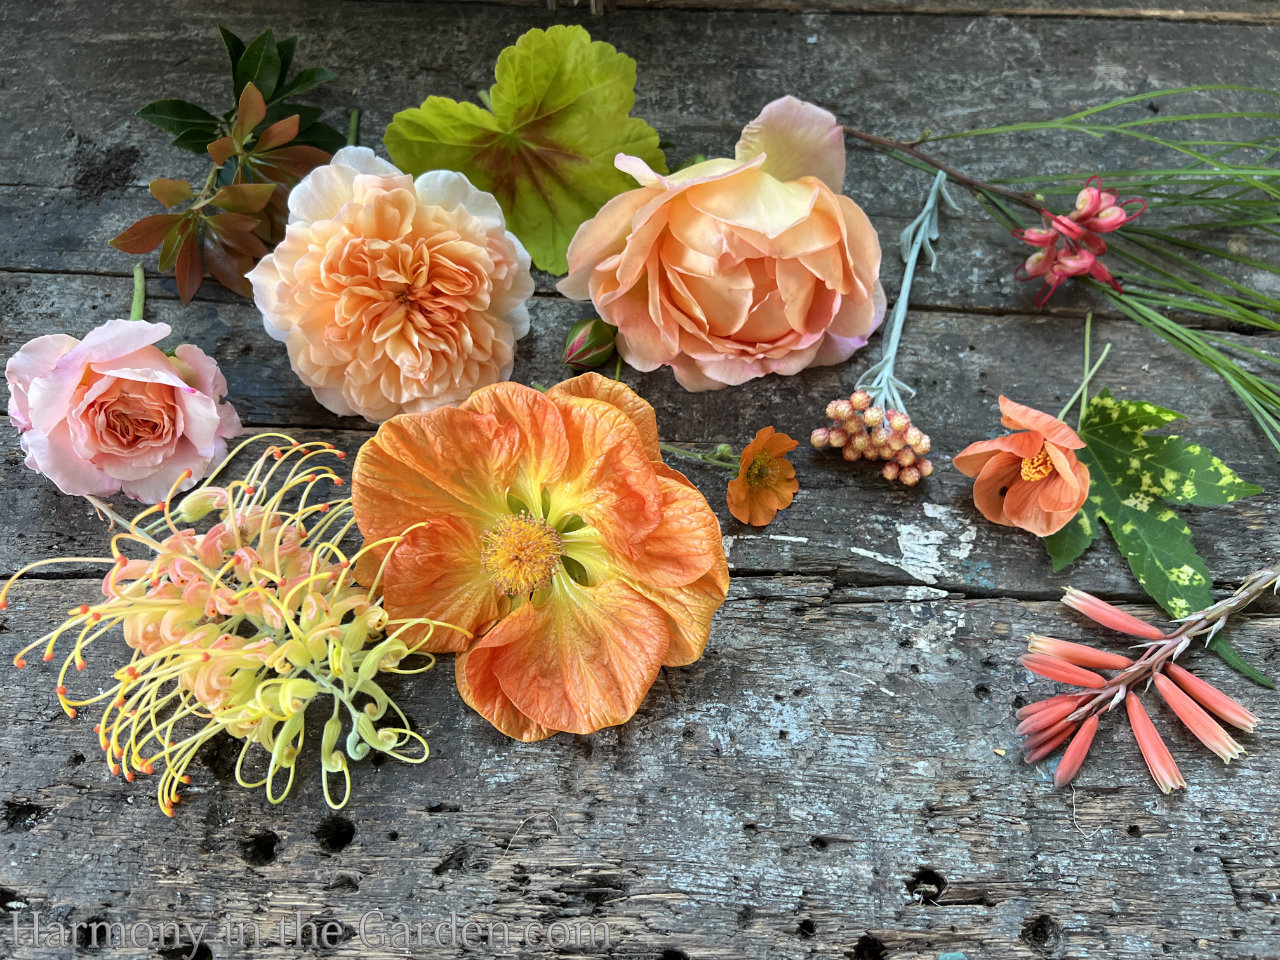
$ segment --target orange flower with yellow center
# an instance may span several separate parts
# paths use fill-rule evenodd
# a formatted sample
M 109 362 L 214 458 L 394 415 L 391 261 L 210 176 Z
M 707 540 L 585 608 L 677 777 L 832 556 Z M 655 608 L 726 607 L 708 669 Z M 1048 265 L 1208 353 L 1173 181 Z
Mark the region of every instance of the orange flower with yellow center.
M 727 501 L 731 513 L 740 522 L 758 526 L 766 525 L 773 520 L 779 510 L 788 508 L 799 487 L 794 467 L 784 456 L 798 446 L 797 441 L 770 426 L 761 429 L 742 452 L 740 474 L 728 484 Z
M 369 582 L 385 560 L 381 581 L 385 608 L 394 619 L 427 611 L 457 629 L 406 635 L 407 644 L 429 652 L 456 652 L 456 681 L 464 700 L 506 735 L 531 742 L 559 732 L 587 733 L 625 722 L 635 713 L 662 666 L 687 665 L 702 656 L 713 616 L 728 592 L 728 570 L 716 516 L 693 484 L 661 461 L 655 411 L 625 385 L 588 373 L 543 393 L 511 382 L 480 389 L 462 404 L 392 419 L 361 449 L 353 473 L 353 501 L 359 528 L 369 543 L 405 534 L 396 549 L 372 548 L 356 571 L 359 582 Z
M 1019 527 L 1044 538 L 1062 529 L 1079 511 L 1088 496 L 1090 477 L 1088 467 L 1079 461 L 1075 452 L 1085 445 L 1076 432 L 1055 417 L 1000 396 L 999 400 L 1003 425 L 1020 432 L 971 444 L 956 456 L 953 463 L 962 474 L 974 478 L 973 501 L 986 518 L 998 524 Z

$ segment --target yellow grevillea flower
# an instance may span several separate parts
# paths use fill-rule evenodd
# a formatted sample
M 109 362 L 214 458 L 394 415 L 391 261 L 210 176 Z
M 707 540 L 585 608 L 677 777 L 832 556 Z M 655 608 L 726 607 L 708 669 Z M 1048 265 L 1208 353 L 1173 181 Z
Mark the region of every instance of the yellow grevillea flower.
M 325 797 L 334 808 L 344 806 L 351 792 L 347 759 L 361 759 L 374 750 L 415 764 L 426 759 L 427 745 L 375 679 L 380 672 L 421 672 L 433 664 L 405 670 L 398 665 L 411 652 L 402 635 L 428 636 L 437 625 L 423 620 L 394 621 L 351 575 L 362 553 L 348 557 L 340 546 L 354 525 L 350 499 L 315 500 L 316 485 L 344 483 L 322 459 L 346 457 L 326 442 L 297 443 L 284 435 L 267 434 L 245 442 L 275 439 L 242 479 L 218 487 L 210 484 L 226 464 L 176 506 L 170 500 L 191 471 L 180 476 L 166 499 L 126 522 L 93 497 L 96 507 L 126 529 L 112 538 L 110 558 L 59 558 L 42 563 L 96 560 L 113 565 L 102 582 L 103 601 L 74 608 L 59 627 L 27 646 L 13 660 L 22 669 L 31 650 L 44 646 L 43 660 L 54 660 L 56 644 L 65 637 L 75 641 L 60 670 L 57 692 L 64 709 L 72 718 L 85 705 L 104 704 L 96 731 L 112 771 L 129 779 L 163 768 L 157 790 L 160 806 L 171 815 L 190 762 L 203 744 L 222 731 L 244 741 L 235 775 L 243 787 L 265 786 L 271 803 L 284 799 L 293 783 L 309 705 L 318 698 L 331 697 L 334 706 L 320 738 Z M 115 684 L 80 700 L 67 691 L 68 674 L 86 667 L 85 653 L 119 625 L 132 656 L 114 674 Z M 255 744 L 265 751 L 258 780 L 247 780 L 246 765 Z M 14 582 L 37 563 L 20 570 L 0 592 L 1 609 Z M 336 800 L 330 791 L 330 774 L 341 778 L 344 790 Z M 387 555 L 399 538 L 366 545 Z M 193 524 L 214 519 L 202 532 Z M 376 569 L 369 587 L 378 587 Z M 377 726 L 390 713 L 392 722 Z
M 728 572 L 718 522 L 703 496 L 683 476 L 662 463 L 654 409 L 624 385 L 589 373 L 545 392 L 507 382 L 479 390 L 461 405 L 401 416 L 384 424 L 360 452 L 353 473 L 354 512 L 364 537 L 375 544 L 357 567 L 357 580 L 368 584 L 381 567 L 384 606 L 394 618 L 424 618 L 456 624 L 459 630 L 408 629 L 404 637 L 421 650 L 457 652 L 455 675 L 463 699 L 505 734 L 529 742 L 560 732 L 587 733 L 625 722 L 634 714 L 663 665 L 685 665 L 701 657 L 712 618 L 728 591 Z M 403 535 L 403 543 L 392 552 L 377 542 Z

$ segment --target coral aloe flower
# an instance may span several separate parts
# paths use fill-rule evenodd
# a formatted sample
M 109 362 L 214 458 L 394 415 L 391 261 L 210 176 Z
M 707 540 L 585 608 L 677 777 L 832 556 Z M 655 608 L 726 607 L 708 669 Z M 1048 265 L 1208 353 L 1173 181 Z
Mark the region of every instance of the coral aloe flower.
M 1074 452 L 1085 445 L 1076 432 L 1056 418 L 1001 396 L 1002 424 L 1019 432 L 969 445 L 955 457 L 954 464 L 961 473 L 974 478 L 974 503 L 987 519 L 999 524 L 1020 527 L 1043 538 L 1063 528 L 1077 513 L 1087 498 L 1090 480 L 1088 468 L 1078 460 Z
M 762 428 L 742 452 L 739 476 L 728 484 L 727 501 L 731 514 L 741 522 L 757 526 L 768 525 L 780 510 L 788 508 L 799 487 L 794 467 L 784 456 L 798 446 L 797 441 L 770 426 Z
M 697 661 L 707 642 L 711 618 L 726 596 L 729 575 L 717 519 L 700 492 L 661 461 L 654 409 L 625 386 L 590 372 L 543 393 L 508 381 L 481 389 L 462 404 L 393 418 L 361 449 L 353 474 L 353 501 L 359 528 L 368 542 L 405 533 L 404 541 L 391 552 L 375 548 L 356 572 L 362 584 L 372 579 L 385 558 L 382 585 L 385 608 L 396 619 L 427 611 L 458 629 L 421 635 L 421 650 L 458 653 L 454 667 L 459 691 L 467 703 L 508 736 L 531 742 L 562 731 L 584 734 L 625 722 L 634 714 L 661 668 Z

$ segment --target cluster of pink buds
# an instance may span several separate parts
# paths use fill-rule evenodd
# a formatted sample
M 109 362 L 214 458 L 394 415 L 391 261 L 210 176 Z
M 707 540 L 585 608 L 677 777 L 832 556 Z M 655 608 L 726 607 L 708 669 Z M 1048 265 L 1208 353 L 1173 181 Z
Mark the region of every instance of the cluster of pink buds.
M 1116 193 L 1102 189 L 1100 176 L 1092 176 L 1077 196 L 1075 210 L 1064 216 L 1041 210 L 1045 226 L 1012 231 L 1014 236 L 1039 249 L 1018 267 L 1014 277 L 1022 281 L 1042 276 L 1043 282 L 1035 302 L 1037 306 L 1043 306 L 1061 284 L 1070 277 L 1087 275 L 1120 291 L 1120 285 L 1100 259 L 1106 252 L 1107 246 L 1100 234 L 1112 232 L 1143 213 L 1146 207 L 1145 201 L 1138 198 L 1118 202 Z M 1126 210 L 1132 205 L 1137 205 L 1133 212 Z M 1061 250 L 1058 241 L 1064 241 Z
M 1246 752 L 1217 721 L 1252 733 L 1259 719 L 1238 702 L 1174 662 L 1197 635 L 1215 633 L 1229 616 L 1274 583 L 1280 572 L 1267 570 L 1270 579 L 1254 577 L 1236 595 L 1182 621 L 1180 627 L 1169 634 L 1087 593 L 1069 588 L 1062 602 L 1096 622 L 1143 641 L 1146 650 L 1137 660 L 1069 641 L 1040 636 L 1030 636 L 1029 651 L 1020 660 L 1025 669 L 1048 679 L 1082 688 L 1080 692 L 1060 694 L 1018 709 L 1016 733 L 1023 738 L 1022 750 L 1027 763 L 1039 762 L 1069 741 L 1052 778 L 1056 787 L 1066 786 L 1076 776 L 1093 741 L 1101 715 L 1124 703 L 1129 723 L 1155 784 L 1166 794 L 1187 784 L 1143 705 L 1137 690 L 1151 684 L 1180 721 L 1207 747 L 1227 763 Z M 1098 671 L 1116 671 L 1109 679 Z
M 809 440 L 815 449 L 838 448 L 844 459 L 850 462 L 861 460 L 884 463 L 880 473 L 887 480 L 900 482 L 910 488 L 933 473 L 933 465 L 925 456 L 931 449 L 930 438 L 911 423 L 908 414 L 897 410 L 886 410 L 873 404 L 871 395 L 866 390 L 858 390 L 849 397 L 835 400 L 827 405 L 825 413 L 833 422 L 834 426 L 814 429 Z

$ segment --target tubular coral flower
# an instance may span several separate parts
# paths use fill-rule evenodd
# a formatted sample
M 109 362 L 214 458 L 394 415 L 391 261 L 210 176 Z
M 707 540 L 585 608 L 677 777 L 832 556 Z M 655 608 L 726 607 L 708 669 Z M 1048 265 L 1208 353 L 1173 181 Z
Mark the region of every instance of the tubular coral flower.
M 1156 641 L 1165 639 L 1167 635 L 1163 631 L 1088 593 L 1071 587 L 1067 587 L 1062 602 L 1073 609 L 1100 624 L 1116 631 L 1144 639 Z
M 1078 666 L 1095 669 L 1123 669 L 1132 665 L 1132 660 L 1121 655 L 1099 650 L 1086 645 L 1033 634 L 1029 639 L 1028 649 L 1031 653 L 1048 655 L 1058 657 Z
M 528 254 L 510 231 L 495 198 L 473 187 L 462 174 L 437 169 L 412 180 L 367 148 L 349 147 L 337 151 L 330 164 L 315 169 L 289 194 L 290 222 L 283 241 L 248 274 L 269 335 L 286 342 L 293 369 L 326 408 L 340 415 L 359 415 L 378 423 L 398 413 L 422 411 L 463 400 L 476 388 L 506 379 L 512 371 L 515 342 L 528 332 L 529 319 L 525 303 L 534 291 Z
M 1246 751 L 1203 709 L 1175 683 L 1163 674 L 1157 673 L 1153 678 L 1157 690 L 1179 718 L 1198 739 L 1226 763 L 1243 755 Z
M 235 775 L 242 787 L 265 785 L 270 802 L 281 802 L 293 784 L 309 706 L 320 697 L 332 697 L 333 709 L 320 737 L 324 792 L 331 806 L 344 806 L 350 792 L 348 761 L 375 751 L 416 764 L 426 758 L 426 743 L 375 679 L 379 672 L 419 672 L 398 667 L 410 651 L 400 635 L 411 627 L 421 634 L 438 626 L 423 620 L 393 621 L 352 577 L 350 567 L 364 555 L 346 556 L 339 544 L 354 525 L 349 500 L 313 500 L 317 484 L 342 482 L 320 459 L 346 456 L 325 442 L 297 443 L 282 435 L 266 434 L 244 442 L 277 436 L 284 445 L 269 447 L 242 479 L 216 488 L 207 481 L 176 508 L 170 496 L 126 522 L 99 500 L 94 505 L 127 530 L 112 538 L 111 568 L 103 579 L 101 602 L 83 605 L 62 624 L 18 653 L 13 662 L 21 668 L 29 651 L 44 645 L 44 661 L 52 660 L 59 640 L 75 638 L 58 676 L 58 697 L 69 716 L 90 704 L 105 704 L 95 730 L 112 771 L 129 779 L 164 768 L 156 790 L 162 810 L 171 815 L 190 762 L 203 744 L 222 731 L 244 741 Z M 67 690 L 68 672 L 85 667 L 85 651 L 119 625 L 133 658 L 114 672 L 115 684 L 86 699 L 73 699 Z M 266 754 L 265 770 L 255 782 L 245 780 L 245 766 L 255 744 Z M 197 522 L 216 512 L 216 521 L 203 532 L 177 524 Z M 38 562 L 17 573 L 0 592 L 0 609 L 15 581 Z M 344 782 L 339 800 L 331 794 L 330 776 Z M 398 545 L 395 540 L 376 545 L 385 553 Z M 393 723 L 374 726 L 390 714 Z
M 1221 719 L 1247 732 L 1252 732 L 1259 722 L 1258 718 L 1235 700 L 1179 665 L 1170 662 L 1165 668 L 1166 674 L 1203 707 L 1215 714 Z
M 1034 653 L 1022 655 L 1019 662 L 1030 671 L 1051 680 L 1099 690 L 1107 685 L 1105 678 L 1098 674 L 1057 657 Z
M 1096 734 L 1099 722 L 1098 715 L 1094 714 L 1083 723 L 1059 762 L 1053 777 L 1054 786 L 1059 789 L 1070 783 L 1079 771 Z
M 461 630 L 405 633 L 409 645 L 433 652 L 458 652 L 454 672 L 462 699 L 506 735 L 531 742 L 561 731 L 585 733 L 625 722 L 635 713 L 662 665 L 684 665 L 699 659 L 708 638 L 711 619 L 728 592 L 728 571 L 717 520 L 705 500 L 683 476 L 662 463 L 654 410 L 626 386 L 588 372 L 543 393 L 511 382 L 484 388 L 459 406 L 402 416 L 384 424 L 358 455 L 353 478 L 355 516 L 370 548 L 356 574 L 366 584 L 386 564 L 381 588 L 387 611 L 396 618 L 422 617 L 454 623 Z M 405 543 L 390 554 L 377 542 L 401 535 Z
M 799 488 L 794 466 L 784 456 L 797 447 L 798 442 L 785 434 L 777 433 L 771 425 L 760 429 L 755 438 L 742 450 L 739 475 L 728 484 L 727 503 L 733 516 L 741 522 L 757 526 L 768 525 L 779 511 L 788 507 Z
M 1043 538 L 1063 528 L 1076 514 L 1087 498 L 1090 480 L 1088 468 L 1078 461 L 1074 451 L 1085 446 L 1076 433 L 1058 419 L 1000 396 L 1003 425 L 1021 431 L 1006 436 L 971 444 L 956 456 L 953 463 L 962 474 L 975 478 L 973 495 L 975 504 L 987 519 L 1006 526 L 1017 526 Z
M 1186 784 L 1167 747 L 1159 735 L 1136 694 L 1129 690 L 1125 698 L 1127 714 L 1137 742 L 1152 777 L 1161 791 L 1166 794 L 1175 789 L 1185 788 Z

